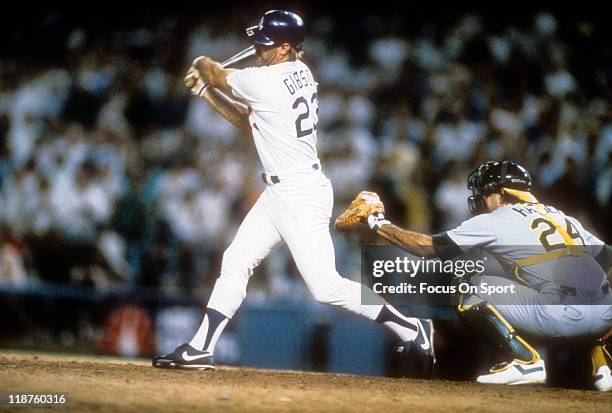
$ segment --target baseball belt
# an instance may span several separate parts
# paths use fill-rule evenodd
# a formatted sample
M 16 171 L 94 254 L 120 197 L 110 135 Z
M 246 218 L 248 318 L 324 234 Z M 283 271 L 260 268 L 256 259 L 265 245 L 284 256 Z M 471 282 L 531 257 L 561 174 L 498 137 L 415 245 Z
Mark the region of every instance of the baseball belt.
M 285 179 L 287 178 L 282 178 L 282 176 L 276 175 L 269 175 L 265 173 L 261 173 L 261 177 L 264 183 L 268 185 L 272 185 L 277 184 L 281 182 L 281 179 Z M 312 171 L 316 171 L 320 169 L 319 163 L 315 163 L 311 165 Z

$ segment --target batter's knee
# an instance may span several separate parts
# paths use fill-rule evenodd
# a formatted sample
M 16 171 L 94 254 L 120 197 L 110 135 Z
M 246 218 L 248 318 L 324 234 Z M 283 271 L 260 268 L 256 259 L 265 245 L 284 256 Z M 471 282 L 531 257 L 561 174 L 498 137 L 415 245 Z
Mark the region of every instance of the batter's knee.
M 343 305 L 350 298 L 359 297 L 360 292 L 359 285 L 338 275 L 335 277 L 324 278 L 316 285 L 309 285 L 309 288 L 315 300 L 321 303 L 331 305 Z
M 235 261 L 238 257 L 238 255 L 234 249 L 230 246 L 225 249 L 225 250 L 222 257 L 222 265 L 228 265 L 231 263 L 235 262 Z
M 245 254 L 230 246 L 224 252 L 221 267 L 221 277 L 240 280 L 242 282 L 247 282 L 253 271 L 254 265 Z
M 333 301 L 333 296 L 332 292 L 328 289 L 322 288 L 318 288 L 316 289 L 311 289 L 311 293 L 312 293 L 314 299 L 318 302 L 324 304 L 331 304 Z

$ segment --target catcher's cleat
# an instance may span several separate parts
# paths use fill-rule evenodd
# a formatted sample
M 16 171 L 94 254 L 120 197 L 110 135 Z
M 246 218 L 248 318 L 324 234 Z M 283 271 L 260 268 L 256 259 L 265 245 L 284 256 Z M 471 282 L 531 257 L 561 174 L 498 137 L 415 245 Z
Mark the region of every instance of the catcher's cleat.
M 153 367 L 161 368 L 178 369 L 209 370 L 215 370 L 212 353 L 200 351 L 185 343 L 176 348 L 173 352 L 153 358 L 152 363 Z
M 606 365 L 599 367 L 594 377 L 595 380 L 594 383 L 595 386 L 598 391 L 604 391 L 602 392 L 612 391 L 612 376 L 610 368 Z
M 397 346 L 394 351 L 402 356 L 406 358 L 410 368 L 412 376 L 420 378 L 430 378 L 432 374 L 434 365 L 436 361 L 434 347 L 434 333 L 433 322 L 428 319 L 418 319 L 418 328 L 417 337 L 412 341 L 403 342 Z
M 506 362 L 496 365 L 490 369 L 490 374 L 482 375 L 477 378 L 477 382 L 489 384 L 505 384 L 512 385 L 545 383 L 546 379 L 546 373 L 544 361 L 541 359 L 532 363 L 525 363 L 514 360 L 510 363 Z

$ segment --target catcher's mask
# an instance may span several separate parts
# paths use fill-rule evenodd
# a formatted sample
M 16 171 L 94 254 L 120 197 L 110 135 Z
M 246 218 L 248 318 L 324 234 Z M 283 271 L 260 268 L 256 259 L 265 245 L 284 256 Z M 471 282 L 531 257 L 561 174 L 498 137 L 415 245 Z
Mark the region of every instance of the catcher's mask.
M 501 162 L 497 161 L 488 161 L 482 164 L 468 175 L 467 187 L 472 191 L 472 195 L 467 200 L 470 211 L 473 215 L 477 215 L 488 212 L 485 200 L 485 197 L 494 193 L 503 193 L 504 189 L 511 195 L 520 197 L 528 202 L 538 202 L 530 193 L 532 184 L 532 180 L 529 173 L 526 169 L 515 162 L 507 160 Z

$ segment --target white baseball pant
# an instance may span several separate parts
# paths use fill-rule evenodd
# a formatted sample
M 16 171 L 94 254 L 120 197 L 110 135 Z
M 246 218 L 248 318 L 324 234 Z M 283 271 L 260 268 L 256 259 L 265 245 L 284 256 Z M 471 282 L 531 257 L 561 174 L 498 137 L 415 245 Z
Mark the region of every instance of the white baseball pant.
M 307 286 L 314 297 L 319 302 L 341 307 L 374 320 L 381 311 L 383 302 L 379 305 L 361 305 L 362 285 L 339 275 L 335 267 L 335 254 L 329 230 L 329 225 L 333 204 L 333 189 L 330 181 L 321 171 L 311 171 L 287 177 L 282 177 L 279 183 L 267 186 L 243 221 L 233 241 L 224 253 L 220 276 L 216 283 L 207 306 L 231 318 L 235 313 L 246 296 L 246 287 L 254 268 L 275 248 L 285 241 Z

